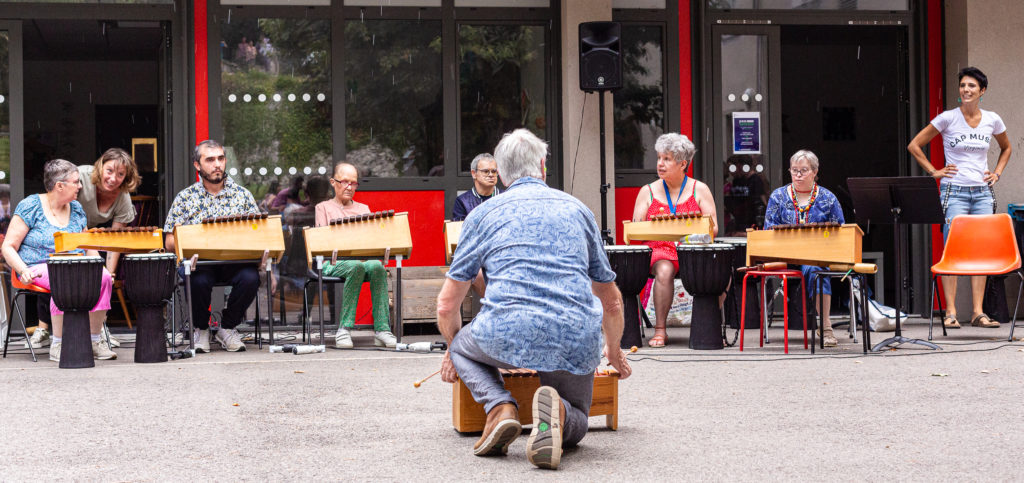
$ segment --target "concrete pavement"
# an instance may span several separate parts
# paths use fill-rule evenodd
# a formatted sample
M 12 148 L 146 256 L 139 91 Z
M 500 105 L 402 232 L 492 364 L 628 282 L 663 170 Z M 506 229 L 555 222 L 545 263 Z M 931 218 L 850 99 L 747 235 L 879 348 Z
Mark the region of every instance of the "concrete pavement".
M 525 459 L 525 433 L 504 458 L 478 458 L 470 450 L 478 435 L 460 435 L 451 426 L 451 387 L 435 377 L 417 389 L 412 384 L 439 368 L 440 354 L 411 354 L 372 350 L 371 332 L 356 332 L 356 344 L 368 349 L 299 356 L 258 352 L 252 345 L 246 353 L 215 352 L 187 360 L 148 365 L 131 363 L 131 349 L 118 349 L 118 361 L 98 361 L 94 369 L 60 371 L 52 361 L 33 363 L 25 353 L 0 361 L 0 442 L 0 480 L 162 481 L 175 479 L 246 480 L 511 480 L 532 479 L 607 481 L 620 480 L 907 480 L 1020 479 L 1018 450 L 1024 444 L 1019 403 L 1024 393 L 1024 343 L 1004 341 L 1009 328 L 994 329 L 964 328 L 939 341 L 945 350 L 939 353 L 911 347 L 879 355 L 861 356 L 859 346 L 841 337 L 842 346 L 810 358 L 797 331 L 791 332 L 791 355 L 781 354 L 780 329 L 770 329 L 775 342 L 759 350 L 756 331 L 747 330 L 747 349 L 700 352 L 685 349 L 687 328 L 670 328 L 669 348 L 641 350 L 631 356 L 635 376 L 621 383 L 619 431 L 606 430 L 603 417 L 591 418 L 592 429 L 579 448 L 567 452 L 557 473 L 535 469 Z M 918 319 L 907 326 L 908 336 L 925 336 L 926 326 Z M 416 336 L 411 340 L 435 340 L 438 336 Z

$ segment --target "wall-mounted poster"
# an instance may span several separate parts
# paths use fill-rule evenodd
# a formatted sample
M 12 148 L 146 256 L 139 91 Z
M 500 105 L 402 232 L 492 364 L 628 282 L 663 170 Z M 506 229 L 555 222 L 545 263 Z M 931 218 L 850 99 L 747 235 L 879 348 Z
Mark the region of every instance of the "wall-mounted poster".
M 733 150 L 734 154 L 761 154 L 760 117 L 760 112 L 734 112 L 732 115 L 733 123 L 732 127 L 733 137 Z

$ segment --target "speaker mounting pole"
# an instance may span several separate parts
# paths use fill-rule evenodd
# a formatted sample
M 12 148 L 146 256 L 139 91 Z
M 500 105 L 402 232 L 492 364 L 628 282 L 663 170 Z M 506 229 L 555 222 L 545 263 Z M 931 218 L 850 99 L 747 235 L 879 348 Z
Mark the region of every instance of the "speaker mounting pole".
M 599 122 L 600 150 L 600 184 L 601 206 L 601 215 L 602 237 L 607 245 L 614 245 L 611 235 L 611 231 L 608 227 L 607 214 L 607 198 L 610 185 L 607 181 L 606 166 L 606 149 L 605 142 L 606 138 L 605 117 L 605 96 L 603 91 L 598 91 L 597 94 L 599 98 Z

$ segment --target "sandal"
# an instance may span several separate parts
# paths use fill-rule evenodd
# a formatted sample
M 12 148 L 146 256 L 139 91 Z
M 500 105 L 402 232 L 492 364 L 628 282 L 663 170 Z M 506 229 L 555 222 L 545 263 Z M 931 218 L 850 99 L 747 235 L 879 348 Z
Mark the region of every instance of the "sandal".
M 823 346 L 827 348 L 833 347 L 837 347 L 838 343 L 837 339 L 835 338 L 834 333 L 832 329 L 828 329 L 824 331 L 822 336 Z
M 986 314 L 982 313 L 974 317 L 971 322 L 972 326 L 988 328 L 996 328 L 1000 327 L 1000 322 L 991 320 Z
M 947 314 L 943 318 L 943 323 L 944 327 L 951 329 L 958 329 L 962 327 L 954 315 Z
M 655 334 L 648 342 L 648 346 L 652 348 L 661 348 L 665 347 L 667 339 L 667 335 L 665 332 L 656 330 Z

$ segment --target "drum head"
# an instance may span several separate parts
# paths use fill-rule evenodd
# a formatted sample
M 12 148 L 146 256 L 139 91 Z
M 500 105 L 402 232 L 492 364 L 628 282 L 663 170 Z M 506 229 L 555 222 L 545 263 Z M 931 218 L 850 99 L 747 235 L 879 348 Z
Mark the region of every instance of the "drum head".
M 125 255 L 125 260 L 133 260 L 142 261 L 157 260 L 176 259 L 176 255 L 169 253 L 149 253 L 145 254 L 133 254 Z
M 684 250 L 707 250 L 722 251 L 735 249 L 735 245 L 724 243 L 713 243 L 709 244 L 679 244 L 677 248 L 681 251 Z
M 608 252 L 651 252 L 651 247 L 644 245 L 607 245 L 603 248 Z
M 104 263 L 103 257 L 86 255 L 84 256 L 68 255 L 52 256 L 46 261 L 49 263 Z

